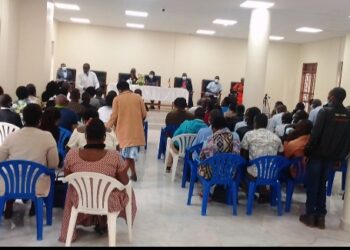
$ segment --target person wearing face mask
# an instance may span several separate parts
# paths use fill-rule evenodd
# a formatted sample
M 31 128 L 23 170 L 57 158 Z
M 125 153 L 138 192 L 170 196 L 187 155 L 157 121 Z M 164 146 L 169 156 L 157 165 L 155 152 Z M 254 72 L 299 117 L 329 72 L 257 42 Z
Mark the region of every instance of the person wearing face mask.
M 72 81 L 73 83 L 73 76 L 71 72 L 71 71 L 68 70 L 66 64 L 64 63 L 62 63 L 60 68 L 58 69 L 56 77 L 57 81 L 62 81 L 71 83 Z
M 216 76 L 214 81 L 208 84 L 207 88 L 206 89 L 206 96 L 212 97 L 213 98 L 218 99 L 221 94 L 222 90 L 222 86 L 220 82 L 220 77 L 218 76 Z
M 155 76 L 155 72 L 154 71 L 150 71 L 149 75 L 145 77 L 145 85 L 148 86 L 152 86 L 159 87 L 160 85 L 159 81 L 158 80 Z M 152 100 L 151 103 L 150 109 L 155 109 L 154 104 L 154 100 Z
M 136 75 L 136 69 L 134 68 L 132 68 L 130 72 L 130 78 L 126 81 L 130 84 L 128 85 L 133 85 L 137 84 L 138 79 Z
M 97 90 L 100 86 L 99 80 L 94 72 L 90 71 L 90 65 L 87 63 L 86 62 L 83 66 L 83 73 L 80 74 L 77 81 L 77 85 L 76 87 L 83 93 L 89 87 L 93 87 Z
M 190 80 L 187 76 L 187 73 L 184 73 L 183 72 L 181 81 L 179 80 L 176 81 L 174 87 L 177 88 L 182 88 L 187 89 L 189 93 L 188 108 L 192 108 L 193 106 L 193 87 L 191 79 Z

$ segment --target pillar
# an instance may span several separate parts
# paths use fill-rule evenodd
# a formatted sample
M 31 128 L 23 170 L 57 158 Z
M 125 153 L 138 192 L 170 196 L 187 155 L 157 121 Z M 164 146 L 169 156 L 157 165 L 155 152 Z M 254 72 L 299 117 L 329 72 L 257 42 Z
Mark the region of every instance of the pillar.
M 265 87 L 267 64 L 268 47 L 269 43 L 270 29 L 270 14 L 269 10 L 265 9 L 253 9 L 251 16 L 250 27 L 248 43 L 248 51 L 246 72 L 244 92 L 244 106 L 249 107 L 255 106 L 261 109 L 263 108 L 263 99 L 265 95 Z
M 350 161 L 348 161 L 348 167 L 349 171 L 347 171 L 346 185 L 344 201 L 343 214 L 342 218 L 341 219 L 341 226 L 343 230 L 350 233 Z

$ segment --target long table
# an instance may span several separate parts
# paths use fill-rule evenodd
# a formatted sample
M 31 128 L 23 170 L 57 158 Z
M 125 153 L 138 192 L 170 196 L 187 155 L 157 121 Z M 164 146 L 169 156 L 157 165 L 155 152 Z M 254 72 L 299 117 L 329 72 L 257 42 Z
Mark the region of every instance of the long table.
M 151 100 L 172 104 L 175 100 L 176 99 L 182 97 L 186 99 L 188 101 L 189 97 L 189 93 L 188 90 L 181 88 L 168 88 L 162 87 L 148 86 L 130 85 L 130 90 L 134 91 L 139 88 L 142 92 L 143 99 L 146 101 L 151 101 Z M 112 85 L 114 84 L 109 84 L 107 90 L 108 92 L 112 90 L 118 92 L 114 86 Z

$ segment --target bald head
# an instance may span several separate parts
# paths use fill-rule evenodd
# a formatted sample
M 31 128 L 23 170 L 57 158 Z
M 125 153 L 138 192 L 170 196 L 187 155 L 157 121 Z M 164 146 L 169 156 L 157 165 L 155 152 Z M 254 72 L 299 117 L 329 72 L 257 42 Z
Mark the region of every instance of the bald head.
M 55 100 L 56 105 L 65 107 L 66 106 L 70 103 L 69 102 L 66 96 L 64 95 L 58 95 Z

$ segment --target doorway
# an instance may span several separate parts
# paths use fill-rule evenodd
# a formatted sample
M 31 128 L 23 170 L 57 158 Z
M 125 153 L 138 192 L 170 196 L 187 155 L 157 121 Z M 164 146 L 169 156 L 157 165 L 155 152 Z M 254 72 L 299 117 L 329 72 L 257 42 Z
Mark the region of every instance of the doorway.
M 309 111 L 310 107 L 309 103 L 314 97 L 314 93 L 316 80 L 317 68 L 318 64 L 316 63 L 309 63 L 307 64 L 303 64 L 302 78 L 301 85 L 300 96 L 299 101 L 305 104 L 305 108 L 306 106 Z

